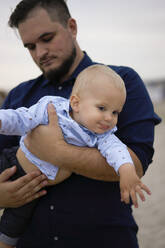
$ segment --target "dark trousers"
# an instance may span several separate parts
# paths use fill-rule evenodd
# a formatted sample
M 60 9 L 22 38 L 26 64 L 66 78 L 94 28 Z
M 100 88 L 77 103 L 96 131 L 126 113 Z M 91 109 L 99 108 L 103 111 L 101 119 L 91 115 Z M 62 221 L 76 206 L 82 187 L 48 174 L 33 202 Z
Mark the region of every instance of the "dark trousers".
M 31 215 L 32 217 L 33 210 L 37 202 L 37 200 L 36 200 L 21 207 L 17 208 L 8 208 L 4 209 L 4 211 L 0 221 L 0 231 L 10 237 L 19 237 L 25 230 L 29 222 Z M 0 173 L 4 171 L 4 170 L 13 166 L 14 165 L 16 165 L 17 169 L 16 173 L 11 177 L 11 180 L 15 180 L 24 175 L 26 174 L 20 165 L 16 157 L 16 154 L 18 147 L 14 147 L 9 149 L 4 149 L 0 154 Z
M 91 232 L 89 234 L 85 233 L 82 232 L 81 234 L 77 236 L 73 234 L 68 236 L 62 236 L 58 238 L 60 239 L 54 239 L 49 237 L 41 238 L 33 239 L 32 241 L 32 237 L 27 235 L 25 239 L 20 239 L 16 247 L 19 248 L 43 248 L 47 247 L 52 248 L 93 248 L 91 247 L 98 248 L 139 248 L 137 239 L 136 235 L 136 231 L 132 228 L 124 227 L 111 227 L 111 228 L 103 230 Z

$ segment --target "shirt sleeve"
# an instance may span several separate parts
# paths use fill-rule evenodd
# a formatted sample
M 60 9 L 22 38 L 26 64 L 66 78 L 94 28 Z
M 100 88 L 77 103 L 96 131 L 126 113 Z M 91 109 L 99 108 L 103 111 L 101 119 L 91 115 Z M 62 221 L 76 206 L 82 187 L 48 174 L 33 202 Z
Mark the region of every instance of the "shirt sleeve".
M 6 135 L 17 135 L 21 136 L 26 134 L 40 124 L 44 124 L 44 109 L 40 101 L 38 103 L 34 105 L 29 108 L 21 107 L 15 110 L 13 109 L 2 109 L 0 110 L 0 114 L 1 126 L 0 133 Z
M 14 146 L 18 146 L 19 145 L 19 141 L 20 137 L 18 136 L 13 136 L 15 135 L 9 136 L 0 134 L 0 151 L 1 151 L 5 148 L 10 148 Z M 12 99 L 14 99 L 18 96 L 14 96 L 13 91 L 15 90 L 11 90 L 5 99 L 3 105 L 2 104 L 1 109 L 7 109 L 11 108 L 14 109 L 16 108 L 12 103 L 11 105 Z
M 112 166 L 116 172 L 117 174 L 121 165 L 128 163 L 132 164 L 133 166 L 133 162 L 131 157 L 128 151 L 127 146 L 120 141 L 114 134 L 108 134 L 104 136 L 104 138 L 99 139 L 98 145 L 98 149 L 102 155 L 106 158 L 106 160 L 110 166 Z
M 126 67 L 117 67 L 118 69 L 117 73 L 122 77 L 125 83 L 126 88 L 127 92 L 127 97 L 126 102 L 122 111 L 119 116 L 118 125 L 117 123 L 118 131 L 114 134 L 116 134 L 118 138 L 132 150 L 133 150 L 141 162 L 143 167 L 143 173 L 147 170 L 148 166 L 152 161 L 154 151 L 153 147 L 154 137 L 154 129 L 156 124 L 160 123 L 160 118 L 154 113 L 154 109 L 150 97 L 142 80 L 139 76 L 133 69 Z

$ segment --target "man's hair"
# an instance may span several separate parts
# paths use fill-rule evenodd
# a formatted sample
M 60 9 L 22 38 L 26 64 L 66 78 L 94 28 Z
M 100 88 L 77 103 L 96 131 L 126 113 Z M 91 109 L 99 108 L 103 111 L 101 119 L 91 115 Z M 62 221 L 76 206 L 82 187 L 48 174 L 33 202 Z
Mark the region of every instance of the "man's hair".
M 87 86 L 93 82 L 94 82 L 98 75 L 106 75 L 110 78 L 109 83 L 114 85 L 115 86 L 125 94 L 126 94 L 125 84 L 121 77 L 113 70 L 109 67 L 105 65 L 101 64 L 95 64 L 88 67 L 81 72 L 80 73 L 77 77 L 74 85 L 72 91 L 71 95 L 77 94 L 81 94 L 82 90 L 86 90 Z
M 18 28 L 19 24 L 25 21 L 31 11 L 38 8 L 42 8 L 46 10 L 52 20 L 60 22 L 63 26 L 66 26 L 68 22 L 68 20 L 71 16 L 69 10 L 65 1 L 63 0 L 22 0 L 16 7 L 12 13 L 9 19 L 8 25 L 13 28 Z

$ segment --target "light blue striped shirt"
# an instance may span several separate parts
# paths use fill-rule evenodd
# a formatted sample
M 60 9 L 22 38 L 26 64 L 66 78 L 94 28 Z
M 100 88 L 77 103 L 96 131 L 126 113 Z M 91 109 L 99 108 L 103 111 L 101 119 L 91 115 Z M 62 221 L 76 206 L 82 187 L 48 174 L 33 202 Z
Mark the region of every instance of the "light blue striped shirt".
M 51 180 L 55 179 L 56 175 L 58 171 L 58 167 L 40 159 L 33 155 L 26 147 L 24 143 L 24 139 L 26 136 L 26 134 L 36 127 L 41 124 L 48 125 L 48 118 L 47 107 L 48 103 L 53 103 L 56 109 L 58 117 L 58 121 L 63 133 L 65 140 L 69 143 L 77 146 L 81 146 L 96 147 L 100 152 L 106 159 L 109 165 L 113 167 L 117 173 L 120 166 L 126 163 L 130 163 L 133 164 L 131 157 L 127 149 L 126 145 L 121 142 L 114 134 L 117 129 L 116 127 L 109 131 L 102 134 L 97 134 L 92 132 L 88 130 L 84 127 L 80 125 L 70 117 L 69 112 L 69 100 L 61 97 L 51 96 L 45 96 L 38 101 L 35 105 L 33 105 L 29 108 L 22 107 L 15 110 L 11 109 L 4 110 L 0 110 L 0 114 L 1 126 L 0 133 L 6 135 L 15 135 L 22 136 L 20 140 L 20 147 L 29 161 L 36 165 L 42 173 L 43 173 Z

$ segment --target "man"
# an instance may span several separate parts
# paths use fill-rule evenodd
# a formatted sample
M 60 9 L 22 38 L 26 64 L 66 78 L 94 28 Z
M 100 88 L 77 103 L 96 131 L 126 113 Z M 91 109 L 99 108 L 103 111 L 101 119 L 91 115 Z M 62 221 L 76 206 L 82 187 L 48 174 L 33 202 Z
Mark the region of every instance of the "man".
M 73 172 L 72 176 L 64 182 L 54 187 L 47 189 L 47 195 L 41 198 L 36 208 L 28 228 L 17 244 L 17 248 L 57 247 L 117 247 L 138 248 L 138 243 L 136 238 L 137 226 L 132 216 L 131 205 L 120 202 L 119 179 L 113 169 L 106 164 L 105 160 L 95 148 L 81 148 L 66 144 L 57 123 L 57 119 L 54 109 L 49 107 L 49 125 L 39 127 L 27 136 L 26 145 L 30 151 L 42 159 Z M 68 8 L 63 0 L 23 0 L 16 8 L 10 18 L 9 26 L 17 28 L 24 45 L 29 51 L 34 61 L 39 67 L 43 73 L 40 77 L 21 84 L 10 92 L 2 108 L 16 108 L 22 106 L 28 107 L 35 103 L 44 95 L 56 95 L 68 98 L 77 75 L 85 68 L 95 63 L 80 48 L 77 42 L 77 27 L 76 22 L 70 15 Z M 151 162 L 153 154 L 153 146 L 154 126 L 161 121 L 154 113 L 152 104 L 142 81 L 135 71 L 126 67 L 111 66 L 124 80 L 127 91 L 127 101 L 119 117 L 117 136 L 127 145 L 130 153 L 135 164 L 138 175 L 142 176 Z M 15 188 L 26 193 L 26 197 L 22 200 L 22 193 L 15 193 L 17 198 L 12 204 L 10 200 L 10 194 L 8 189 L 5 199 L 0 200 L 0 206 L 9 207 L 19 206 L 45 193 L 44 189 L 38 194 L 39 189 L 46 183 L 44 178 L 40 175 L 31 174 L 12 182 L 7 181 L 12 172 L 13 168 L 0 176 L 0 196 L 5 188 L 15 184 Z M 18 145 L 18 138 L 0 136 L 1 149 L 8 147 L 12 151 L 12 146 Z M 29 192 L 26 188 L 30 188 L 35 185 L 33 192 Z M 9 175 L 4 177 L 5 173 Z

